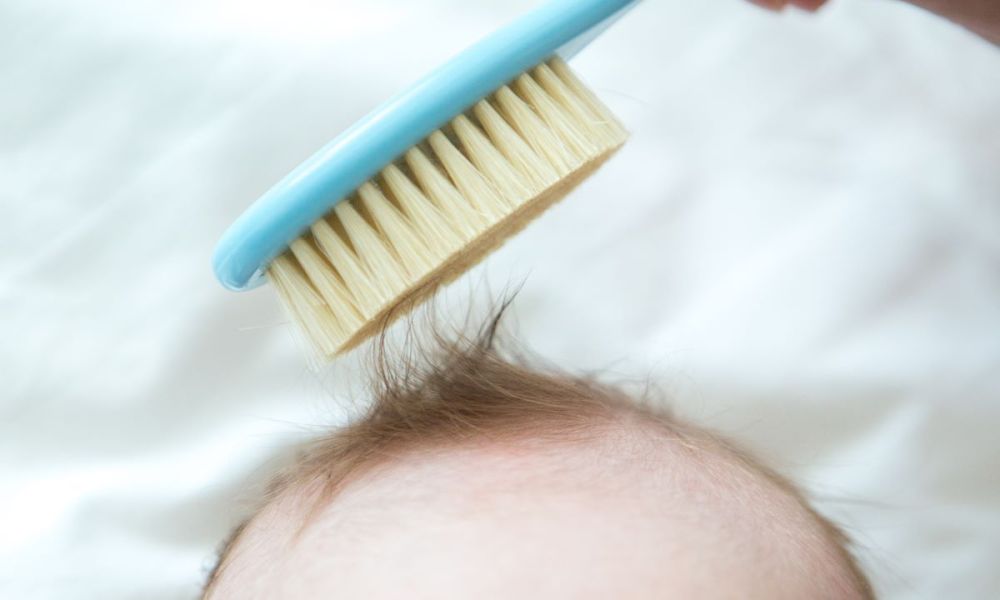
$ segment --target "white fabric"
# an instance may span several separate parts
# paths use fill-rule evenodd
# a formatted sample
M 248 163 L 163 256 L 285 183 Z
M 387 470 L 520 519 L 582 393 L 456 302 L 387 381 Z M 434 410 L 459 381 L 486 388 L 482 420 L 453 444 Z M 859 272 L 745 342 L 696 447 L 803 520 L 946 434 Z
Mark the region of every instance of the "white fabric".
M 527 279 L 512 313 L 525 343 L 558 364 L 660 380 L 680 413 L 733 434 L 807 486 L 864 547 L 862 555 L 885 598 L 984 598 L 1000 596 L 1000 167 L 1000 51 L 902 3 L 843 0 L 814 18 L 795 12 L 776 18 L 736 0 L 648 1 L 578 58 L 577 67 L 635 133 L 630 145 L 602 172 L 495 255 L 486 265 L 491 286 Z M 247 509 L 246 482 L 267 478 L 268 464 L 319 424 L 338 422 L 345 376 L 335 371 L 313 376 L 269 289 L 238 296 L 219 289 L 208 267 L 214 241 L 242 208 L 301 159 L 379 102 L 457 50 L 533 4 L 530 0 L 129 1 L 8 0 L 0 5 L 0 304 L 3 387 L 0 422 L 0 598 L 193 598 L 217 543 Z

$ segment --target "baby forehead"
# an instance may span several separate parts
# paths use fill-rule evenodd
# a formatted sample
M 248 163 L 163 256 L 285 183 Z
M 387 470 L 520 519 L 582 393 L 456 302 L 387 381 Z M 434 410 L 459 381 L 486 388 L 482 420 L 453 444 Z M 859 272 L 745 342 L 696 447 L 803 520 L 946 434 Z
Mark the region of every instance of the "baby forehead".
M 391 554 L 399 549 L 426 555 L 438 568 L 455 561 L 471 565 L 488 563 L 494 550 L 526 557 L 554 552 L 570 564 L 622 562 L 605 551 L 636 552 L 633 567 L 654 571 L 668 555 L 675 561 L 712 549 L 714 559 L 739 566 L 750 553 L 746 542 L 759 532 L 763 514 L 778 514 L 785 528 L 810 527 L 803 513 L 765 478 L 716 448 L 637 427 L 608 431 L 576 440 L 507 439 L 414 448 L 385 456 L 358 476 L 348 478 L 335 495 L 327 495 L 319 482 L 298 482 L 287 487 L 252 522 L 232 551 L 230 573 L 245 580 L 282 563 L 308 569 L 320 556 L 329 569 L 331 561 L 338 569 L 371 568 L 371 557 Z M 740 544 L 742 556 L 727 556 L 728 540 L 739 529 L 748 533 Z M 754 543 L 767 546 L 766 536 L 757 536 Z
M 470 499 L 479 503 L 486 497 L 526 494 L 535 489 L 540 493 L 570 492 L 581 497 L 594 494 L 611 495 L 624 491 L 653 494 L 657 491 L 677 495 L 709 488 L 717 489 L 728 486 L 766 488 L 772 485 L 763 474 L 711 441 L 681 437 L 671 430 L 652 426 L 615 425 L 581 433 L 575 438 L 546 439 L 533 436 L 492 438 L 488 436 L 463 443 L 416 445 L 370 459 L 371 463 L 356 476 L 347 478 L 330 501 L 330 506 L 349 506 L 356 502 L 366 505 L 382 502 L 394 505 L 411 499 L 424 503 L 438 497 L 442 502 Z
M 596 506 L 616 514 L 671 510 L 678 514 L 709 511 L 717 521 L 725 511 L 740 512 L 746 505 L 731 499 L 754 498 L 756 503 L 768 503 L 775 510 L 795 510 L 796 502 L 756 468 L 710 440 L 700 440 L 654 424 L 628 423 L 580 434 L 577 438 L 483 437 L 463 443 L 418 445 L 372 456 L 331 493 L 320 479 L 291 482 L 252 520 L 244 538 L 267 529 L 263 535 L 301 539 L 305 531 L 333 527 L 342 533 L 361 526 L 370 534 L 381 518 L 387 523 L 417 515 L 423 519 L 449 518 L 454 515 L 543 508 L 548 503 L 558 503 L 562 511 Z

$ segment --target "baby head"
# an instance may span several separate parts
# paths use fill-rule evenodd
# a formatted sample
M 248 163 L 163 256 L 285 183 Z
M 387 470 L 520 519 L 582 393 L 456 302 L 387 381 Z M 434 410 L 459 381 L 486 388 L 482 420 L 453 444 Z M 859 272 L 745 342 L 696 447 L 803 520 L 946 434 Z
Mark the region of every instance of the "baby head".
M 243 526 L 228 544 L 204 594 L 208 599 L 419 598 L 871 598 L 872 590 L 846 548 L 844 535 L 812 509 L 793 486 L 731 444 L 616 389 L 588 379 L 532 368 L 494 348 L 495 321 L 477 341 L 449 345 L 426 367 L 378 367 L 374 404 L 361 420 L 315 443 L 296 467 L 280 478 L 264 507 Z

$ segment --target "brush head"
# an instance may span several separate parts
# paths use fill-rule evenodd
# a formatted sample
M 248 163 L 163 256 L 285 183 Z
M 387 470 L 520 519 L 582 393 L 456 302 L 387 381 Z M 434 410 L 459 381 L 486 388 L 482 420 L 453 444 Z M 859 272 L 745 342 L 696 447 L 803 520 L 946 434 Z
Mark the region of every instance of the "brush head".
M 232 290 L 250 289 L 269 278 L 322 354 L 332 355 L 355 346 L 387 321 L 475 263 L 563 195 L 610 156 L 626 139 L 624 129 L 568 69 L 557 55 L 576 51 L 632 4 L 634 0 L 554 0 L 484 40 L 362 120 L 306 161 L 251 206 L 225 234 L 217 246 L 213 264 L 219 281 Z
M 518 78 L 415 146 L 313 225 L 272 262 L 268 274 L 288 309 L 322 355 L 331 356 L 347 351 L 390 324 L 441 286 L 455 279 L 552 205 L 606 161 L 626 141 L 626 131 L 587 91 L 561 61 L 553 60 Z

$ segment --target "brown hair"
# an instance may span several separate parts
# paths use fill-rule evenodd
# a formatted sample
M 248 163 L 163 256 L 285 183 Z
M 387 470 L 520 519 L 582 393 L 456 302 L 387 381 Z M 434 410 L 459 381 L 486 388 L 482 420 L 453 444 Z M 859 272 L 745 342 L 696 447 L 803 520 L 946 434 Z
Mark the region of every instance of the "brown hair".
M 442 335 L 437 327 L 409 329 L 406 342 L 393 352 L 384 333 L 372 348 L 368 393 L 373 400 L 364 413 L 353 422 L 307 444 L 296 464 L 276 477 L 267 495 L 270 499 L 293 487 L 320 484 L 322 491 L 314 496 L 317 510 L 327 503 L 346 483 L 402 452 L 465 443 L 532 439 L 557 441 L 584 440 L 613 424 L 631 421 L 656 425 L 687 449 L 724 456 L 744 469 L 763 476 L 791 496 L 814 517 L 838 550 L 864 598 L 874 597 L 870 585 L 848 550 L 849 540 L 837 527 L 814 511 L 794 484 L 719 436 L 675 419 L 661 402 L 651 402 L 648 393 L 636 397 L 593 376 L 573 375 L 550 366 L 538 367 L 541 361 L 510 345 L 509 339 L 497 334 L 508 300 L 473 334 Z M 239 537 L 245 523 L 233 535 L 220 554 L 219 566 L 210 577 L 205 596 L 226 565 L 227 554 Z M 430 333 L 430 343 L 418 341 L 413 333 L 418 329 Z

